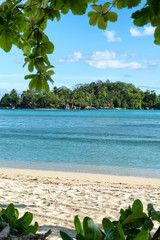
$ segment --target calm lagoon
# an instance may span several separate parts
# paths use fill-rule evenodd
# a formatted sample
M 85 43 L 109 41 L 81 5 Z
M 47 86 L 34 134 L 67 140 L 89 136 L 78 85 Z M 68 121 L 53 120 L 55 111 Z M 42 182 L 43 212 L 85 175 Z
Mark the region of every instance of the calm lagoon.
M 0 110 L 0 163 L 1 167 L 8 167 L 53 170 L 68 171 L 101 173 L 110 174 L 155 177 L 160 178 L 160 111 L 150 110 L 151 111 L 139 110 L 96 110 L 90 111 L 42 110 Z

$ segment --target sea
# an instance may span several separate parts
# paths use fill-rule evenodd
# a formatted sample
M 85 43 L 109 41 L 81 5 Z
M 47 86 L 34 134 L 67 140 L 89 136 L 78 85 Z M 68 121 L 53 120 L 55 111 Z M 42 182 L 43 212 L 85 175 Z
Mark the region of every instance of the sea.
M 143 177 L 160 178 L 160 110 L 18 110 L 0 109 L 0 167 L 15 168 L 33 169 L 78 172 L 108 174 L 124 176 L 136 176 Z

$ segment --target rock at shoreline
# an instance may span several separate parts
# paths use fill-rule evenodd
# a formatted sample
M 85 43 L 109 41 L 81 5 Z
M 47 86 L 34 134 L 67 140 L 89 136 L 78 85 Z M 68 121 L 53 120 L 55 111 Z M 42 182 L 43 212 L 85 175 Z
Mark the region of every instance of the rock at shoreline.
M 96 108 L 91 106 L 87 106 L 86 105 L 85 110 L 95 110 Z

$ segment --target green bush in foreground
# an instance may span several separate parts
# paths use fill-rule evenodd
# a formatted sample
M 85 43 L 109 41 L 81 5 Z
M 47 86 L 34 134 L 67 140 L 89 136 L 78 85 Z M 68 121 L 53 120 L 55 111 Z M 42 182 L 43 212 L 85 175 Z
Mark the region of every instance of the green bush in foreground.
M 148 210 L 147 215 L 143 210 L 143 206 L 140 200 L 136 199 L 133 204 L 131 208 L 130 205 L 127 210 L 120 209 L 120 217 L 118 221 L 111 221 L 107 218 L 103 218 L 102 222 L 103 230 L 98 227 L 91 218 L 85 217 L 82 225 L 77 215 L 75 218 L 74 222 L 76 233 L 75 239 L 80 240 L 160 240 L 160 227 L 156 232 L 152 238 L 151 231 L 154 225 L 153 223 L 154 219 L 160 223 L 160 212 L 155 210 L 152 204 L 148 204 Z M 0 236 L 0 239 L 15 239 L 15 238 L 15 236 L 23 236 L 20 238 L 16 238 L 17 239 L 45 239 L 51 234 L 51 229 L 43 235 L 35 234 L 38 229 L 38 225 L 37 221 L 32 227 L 31 223 L 33 219 L 33 213 L 27 212 L 19 219 L 19 212 L 12 203 L 8 205 L 7 209 L 2 209 L 0 212 L 0 235 L 6 227 L 9 227 L 9 232 L 7 233 L 7 237 Z M 61 238 L 64 240 L 73 240 L 73 238 L 66 233 L 62 231 L 60 231 Z M 26 236 L 25 238 L 22 237 Z
M 12 203 L 8 205 L 7 209 L 2 209 L 0 212 L 0 232 L 2 231 L 4 227 L 8 225 L 10 229 L 10 234 L 15 235 L 26 235 L 32 233 L 36 233 L 38 229 L 38 224 L 39 223 L 35 222 L 34 226 L 30 225 L 33 219 L 33 214 L 29 212 L 26 212 L 21 218 L 17 218 L 19 217 L 19 213 L 18 211 Z
M 160 223 L 160 212 L 155 210 L 152 204 L 148 204 L 148 213 L 146 214 L 143 210 L 143 206 L 140 200 L 136 199 L 133 204 L 131 208 L 130 205 L 127 210 L 120 209 L 120 217 L 118 221 L 110 221 L 107 217 L 102 220 L 103 231 L 97 226 L 95 224 L 91 218 L 85 217 L 83 221 L 83 226 L 81 223 L 77 215 L 74 220 L 75 229 L 77 233 L 75 238 L 78 240 L 152 240 L 160 240 L 160 233 L 159 235 L 160 230 L 158 230 L 152 238 L 150 233 L 154 226 L 153 221 L 154 219 Z M 63 240 L 74 240 L 66 233 L 60 230 L 60 234 Z

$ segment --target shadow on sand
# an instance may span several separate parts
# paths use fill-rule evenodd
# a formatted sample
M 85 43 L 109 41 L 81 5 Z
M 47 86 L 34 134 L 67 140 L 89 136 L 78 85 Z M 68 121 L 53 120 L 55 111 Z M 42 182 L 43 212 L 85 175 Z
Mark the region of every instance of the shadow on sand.
M 18 204 L 14 204 L 14 207 L 17 208 L 22 208 L 33 207 L 31 208 L 38 207 L 36 205 L 32 205 Z M 0 208 L 7 208 L 8 206 L 8 204 L 0 204 Z
M 63 231 L 70 235 L 71 237 L 75 237 L 76 235 L 76 231 L 73 229 L 60 226 L 48 225 L 42 225 L 44 226 L 39 226 L 39 231 L 42 232 L 47 232 L 50 228 L 52 232 L 51 236 L 50 234 L 51 239 L 54 237 L 56 237 L 56 240 L 58 236 L 61 240 L 60 233 L 60 231 Z

